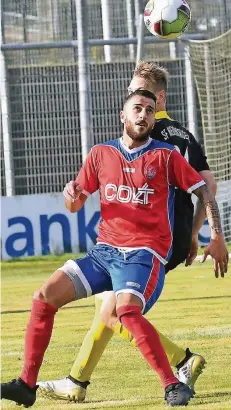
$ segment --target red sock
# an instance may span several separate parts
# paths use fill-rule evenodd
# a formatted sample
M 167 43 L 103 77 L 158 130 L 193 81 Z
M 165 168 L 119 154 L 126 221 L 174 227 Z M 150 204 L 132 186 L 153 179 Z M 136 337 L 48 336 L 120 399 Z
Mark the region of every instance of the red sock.
M 173 373 L 169 363 L 165 352 L 160 341 L 159 335 L 153 326 L 142 315 L 140 307 L 136 306 L 123 306 L 117 309 L 117 314 L 121 322 L 124 326 L 133 336 L 136 341 L 136 344 L 140 351 L 143 356 L 149 364 L 158 374 L 161 380 L 161 382 L 164 388 L 170 384 L 179 382 Z
M 26 383 L 32 388 L 36 385 L 38 374 L 43 360 L 44 354 L 48 346 L 51 337 L 53 326 L 54 320 L 54 316 L 57 311 L 56 308 L 44 302 L 37 300 L 33 300 L 30 319 L 29 323 L 27 326 L 25 338 L 24 361 L 24 365 L 22 373 L 20 377 Z

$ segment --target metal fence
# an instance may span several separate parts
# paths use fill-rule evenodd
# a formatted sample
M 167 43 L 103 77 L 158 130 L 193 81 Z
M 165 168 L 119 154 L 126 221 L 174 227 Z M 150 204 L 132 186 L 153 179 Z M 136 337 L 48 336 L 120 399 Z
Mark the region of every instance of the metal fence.
M 15 178 L 15 194 L 26 194 L 61 191 L 67 180 L 72 179 L 82 163 L 82 145 L 80 131 L 78 65 L 66 63 L 61 65 L 31 66 L 12 67 L 8 69 L 8 96 L 11 109 L 11 126 L 13 149 L 13 162 Z M 93 143 L 119 137 L 122 131 L 119 115 L 121 108 L 122 99 L 128 86 L 135 64 L 130 62 L 120 62 L 105 64 L 90 64 L 92 131 Z M 185 86 L 185 63 L 182 58 L 171 62 L 163 62 L 171 74 L 168 98 L 168 107 L 170 115 L 180 120 L 183 124 L 188 125 Z M 4 171 L 2 177 L 2 193 L 5 194 L 4 177 Z M 17 52 L 22 56 L 25 52 Z
M 70 40 L 77 37 L 76 13 L 75 0 L 2 0 L 2 30 L 4 42 L 38 42 L 47 41 Z M 98 39 L 102 38 L 134 36 L 137 30 L 137 23 L 139 12 L 139 0 L 87 0 L 85 10 L 89 16 L 89 25 L 88 30 L 90 39 Z M 231 19 L 231 4 L 230 0 L 189 0 L 192 10 L 192 21 L 188 32 L 205 34 L 210 37 L 214 37 L 224 32 L 230 27 Z M 141 0 L 142 6 L 146 4 L 148 0 Z
M 130 80 L 134 68 L 137 48 L 136 43 L 137 28 L 140 5 L 138 0 L 117 1 L 105 0 L 88 0 L 88 7 L 82 0 L 2 0 L 2 37 L 3 41 L 1 57 L 1 97 L 4 104 L 1 139 L 8 133 L 13 146 L 5 144 L 1 152 L 1 169 L 2 195 L 7 194 L 6 182 L 12 177 L 15 194 L 26 194 L 61 191 L 67 180 L 74 177 L 82 162 L 83 147 L 84 143 L 81 134 L 84 126 L 89 133 L 87 150 L 94 143 L 119 136 L 121 132 L 119 114 L 122 99 Z M 188 98 L 188 72 L 182 43 L 153 42 L 154 38 L 145 31 L 146 40 L 142 48 L 143 58 L 147 60 L 155 60 L 167 67 L 170 73 L 170 84 L 168 96 L 168 108 L 170 115 L 188 126 L 192 117 L 192 112 L 197 113 L 196 126 L 202 139 L 199 104 Z M 205 0 L 203 6 L 207 5 L 206 12 L 202 13 L 208 36 L 212 36 L 223 31 L 230 20 L 231 11 L 230 2 Z M 194 11 L 190 32 L 198 33 L 199 8 L 195 0 L 192 5 Z M 79 35 L 80 25 L 84 25 L 84 19 L 88 12 L 88 23 L 85 31 L 90 39 L 88 43 Z M 88 63 L 81 67 L 80 52 L 87 54 Z M 78 7 L 84 4 L 83 19 L 79 18 Z M 91 124 L 83 120 L 86 116 L 86 109 L 91 115 Z M 83 72 L 89 68 L 89 77 Z M 102 38 L 108 39 L 102 44 Z M 78 38 L 79 42 L 72 43 Z M 113 42 L 112 37 L 118 40 Z M 87 49 L 89 43 L 89 54 Z

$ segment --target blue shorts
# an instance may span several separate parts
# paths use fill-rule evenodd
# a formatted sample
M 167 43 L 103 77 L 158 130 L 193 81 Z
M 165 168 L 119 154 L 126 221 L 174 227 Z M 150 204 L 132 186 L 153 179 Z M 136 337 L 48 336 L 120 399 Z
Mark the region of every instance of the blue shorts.
M 142 300 L 144 308 L 142 313 L 146 313 L 154 304 L 158 300 L 163 288 L 165 277 L 165 270 L 164 266 L 155 255 L 145 249 L 128 250 L 124 251 L 105 244 L 98 244 L 82 258 L 68 261 L 59 269 L 64 271 L 73 282 L 76 292 L 76 299 L 86 297 L 109 290 L 113 290 L 117 296 L 120 293 L 131 293 L 136 295 Z

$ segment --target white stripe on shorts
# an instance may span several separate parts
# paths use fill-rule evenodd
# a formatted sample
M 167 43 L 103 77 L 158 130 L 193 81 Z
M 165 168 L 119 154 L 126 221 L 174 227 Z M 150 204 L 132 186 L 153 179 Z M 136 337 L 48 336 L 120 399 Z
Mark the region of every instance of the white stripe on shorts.
M 70 273 L 74 271 L 74 274 L 77 275 L 86 290 L 87 294 L 87 297 L 90 297 L 92 294 L 92 290 L 90 285 L 88 281 L 84 275 L 78 264 L 73 260 L 68 260 L 62 267 L 57 270 L 63 270 L 66 274 L 70 268 Z

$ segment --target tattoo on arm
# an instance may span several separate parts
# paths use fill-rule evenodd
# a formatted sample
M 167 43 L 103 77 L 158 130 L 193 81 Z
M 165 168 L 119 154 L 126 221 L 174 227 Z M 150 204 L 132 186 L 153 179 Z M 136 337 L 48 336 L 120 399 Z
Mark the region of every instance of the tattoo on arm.
M 198 197 L 201 203 L 204 207 L 205 211 L 210 227 L 214 233 L 218 234 L 222 233 L 221 221 L 220 216 L 219 209 L 216 201 L 208 189 L 207 186 L 203 186 L 199 193 Z

